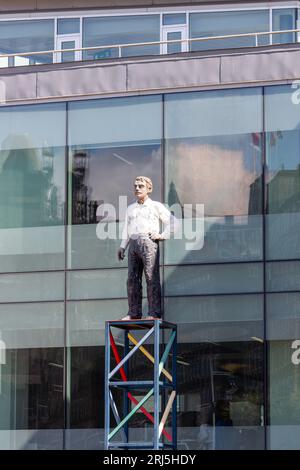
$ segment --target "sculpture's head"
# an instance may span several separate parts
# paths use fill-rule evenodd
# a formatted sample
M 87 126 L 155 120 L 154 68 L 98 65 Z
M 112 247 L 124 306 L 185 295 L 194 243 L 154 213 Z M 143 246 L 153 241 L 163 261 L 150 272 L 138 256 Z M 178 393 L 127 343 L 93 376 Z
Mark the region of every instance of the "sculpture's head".
M 151 179 L 147 177 L 143 176 L 139 176 L 135 178 L 134 187 L 134 191 L 135 195 L 139 201 L 143 202 L 148 196 L 152 191 L 153 187 L 153 185 Z

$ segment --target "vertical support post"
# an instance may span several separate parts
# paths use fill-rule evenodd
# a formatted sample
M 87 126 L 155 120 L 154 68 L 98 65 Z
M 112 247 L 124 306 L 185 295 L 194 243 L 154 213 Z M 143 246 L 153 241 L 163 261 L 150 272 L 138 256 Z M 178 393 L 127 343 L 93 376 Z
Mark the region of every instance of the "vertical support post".
M 172 441 L 173 449 L 177 449 L 177 328 L 175 325 L 174 329 L 175 333 L 175 338 L 173 342 L 172 349 L 172 369 L 173 387 L 173 391 L 175 391 L 176 395 L 172 405 Z
M 155 450 L 159 450 L 159 393 L 160 389 L 159 388 L 159 364 L 160 360 L 159 356 L 160 352 L 159 350 L 160 336 L 160 328 L 161 320 L 155 320 L 154 325 L 154 442 L 153 442 Z
M 123 391 L 123 409 L 124 413 L 123 415 L 124 417 L 128 415 L 129 411 L 129 405 L 128 392 L 125 388 Z M 129 344 L 128 331 L 124 329 L 124 358 L 129 352 Z M 129 441 L 129 427 L 128 420 L 124 426 L 124 428 L 127 444 Z M 128 376 L 128 360 L 124 365 L 124 370 L 127 378 Z
M 162 411 L 165 410 L 167 401 L 168 399 L 168 390 L 167 388 L 163 386 L 160 390 L 161 402 L 161 409 Z M 161 336 L 160 338 L 162 346 L 162 351 L 165 349 L 166 345 L 166 336 L 167 336 L 165 331 L 162 327 L 161 332 Z M 164 442 L 164 438 L 161 432 L 160 435 L 160 436 L 162 443 Z M 162 376 L 162 381 L 165 382 L 165 377 L 163 378 Z M 165 366 L 169 365 L 168 364 L 167 360 Z
M 104 387 L 105 409 L 105 438 L 104 442 L 105 450 L 109 450 L 109 443 L 110 421 L 110 395 L 109 384 L 110 362 L 110 352 L 111 348 L 110 341 L 110 327 L 108 322 L 106 322 L 105 327 L 105 346 L 106 344 L 105 353 L 105 382 Z

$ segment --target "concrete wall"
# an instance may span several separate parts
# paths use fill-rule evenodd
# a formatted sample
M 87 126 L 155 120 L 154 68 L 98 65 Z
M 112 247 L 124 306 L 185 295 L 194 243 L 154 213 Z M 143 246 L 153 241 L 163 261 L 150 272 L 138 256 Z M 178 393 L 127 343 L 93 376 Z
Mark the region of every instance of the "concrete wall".
M 249 0 L 209 0 L 211 1 L 203 0 L 0 0 L 0 12 L 35 11 L 46 11 L 67 9 L 71 9 L 75 8 L 79 9 L 98 8 L 133 7 L 140 6 L 187 5 L 207 5 L 232 3 L 239 4 L 244 4 L 249 3 Z M 257 0 L 257 4 L 262 3 Z M 262 2 L 266 4 L 271 2 Z M 274 0 L 280 2 L 280 0 Z
M 194 53 L 169 57 L 158 57 L 134 59 L 122 59 L 114 61 L 87 63 L 53 64 L 46 66 L 21 67 L 13 69 L 2 69 L 0 73 L 0 105 L 13 104 L 65 99 L 80 99 L 86 97 L 95 97 L 147 93 L 155 93 L 165 91 L 180 91 L 190 89 L 210 88 L 271 83 L 286 82 L 300 78 L 300 44 L 290 48 L 270 48 L 264 51 L 249 51 L 226 53 L 207 56 Z

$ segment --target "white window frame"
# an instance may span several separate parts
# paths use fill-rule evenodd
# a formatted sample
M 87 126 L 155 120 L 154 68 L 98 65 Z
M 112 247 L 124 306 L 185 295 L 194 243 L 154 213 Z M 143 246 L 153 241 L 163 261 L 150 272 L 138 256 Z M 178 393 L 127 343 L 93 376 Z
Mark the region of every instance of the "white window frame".
M 75 43 L 75 49 L 80 49 L 81 47 L 81 40 L 80 33 L 76 33 L 78 34 L 65 34 L 57 35 L 56 38 L 56 47 L 55 45 L 56 50 L 61 50 L 62 48 L 62 43 L 68 41 L 74 41 Z M 55 52 L 54 55 L 53 61 L 54 63 L 58 63 L 62 62 L 61 58 L 62 56 L 62 52 Z M 82 60 L 82 51 L 75 51 L 75 56 L 74 61 L 78 61 Z
M 187 42 L 188 36 L 187 25 L 179 24 L 181 25 L 163 25 L 162 28 L 162 41 L 167 41 L 168 33 L 173 32 L 180 32 L 181 34 L 181 40 L 184 41 L 180 43 L 181 48 L 181 52 L 187 52 L 188 50 L 188 40 Z M 168 54 L 168 44 L 161 44 L 161 48 L 160 53 L 163 54 Z

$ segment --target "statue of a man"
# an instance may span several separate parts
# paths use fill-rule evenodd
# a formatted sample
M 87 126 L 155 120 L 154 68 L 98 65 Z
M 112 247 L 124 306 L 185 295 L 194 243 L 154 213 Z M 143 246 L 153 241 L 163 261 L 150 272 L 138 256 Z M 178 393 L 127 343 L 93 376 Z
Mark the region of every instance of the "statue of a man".
M 128 206 L 126 213 L 121 245 L 118 251 L 118 256 L 119 260 L 124 260 L 126 248 L 128 247 L 128 278 L 127 282 L 128 302 L 129 307 L 128 314 L 122 320 L 140 319 L 142 316 L 142 275 L 144 270 L 147 286 L 147 293 L 149 312 L 149 317 L 154 318 L 161 318 L 162 313 L 161 304 L 161 291 L 159 265 L 159 241 L 169 238 L 171 233 L 175 231 L 177 227 L 178 221 L 164 205 L 157 201 L 153 201 L 149 196 L 153 188 L 151 178 L 140 176 L 135 179 L 134 186 L 134 191 L 136 198 L 136 202 Z M 164 225 L 164 230 L 159 234 L 161 221 Z

